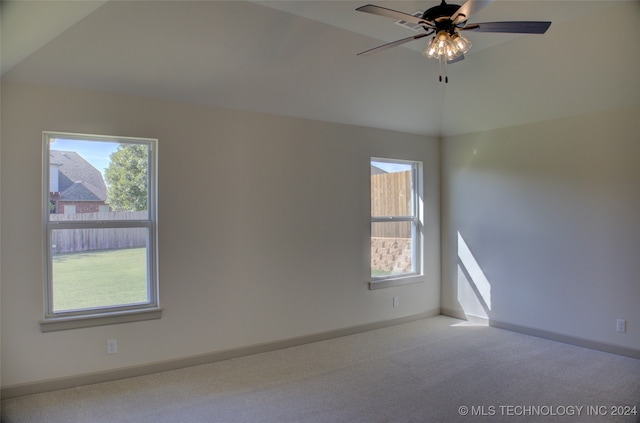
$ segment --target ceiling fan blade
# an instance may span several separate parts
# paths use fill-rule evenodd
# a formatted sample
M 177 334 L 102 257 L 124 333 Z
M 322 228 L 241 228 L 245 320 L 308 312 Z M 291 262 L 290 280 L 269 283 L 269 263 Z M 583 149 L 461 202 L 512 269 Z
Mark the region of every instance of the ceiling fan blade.
M 544 34 L 550 26 L 552 22 L 542 21 L 507 21 L 503 22 L 492 22 L 471 24 L 459 29 L 479 32 L 513 33 Z
M 403 20 L 412 23 L 416 25 L 424 25 L 433 26 L 433 24 L 421 18 L 416 17 L 412 15 L 401 12 L 395 10 L 373 5 L 369 4 L 369 5 L 362 6 L 356 9 L 356 11 L 364 12 L 386 17 L 398 20 Z
M 379 52 L 393 47 L 398 46 L 411 41 L 425 37 L 433 32 L 429 32 L 431 33 L 426 33 L 413 36 L 402 39 L 389 43 L 361 52 L 356 55 L 360 56 L 365 56 Z
M 451 21 L 457 24 L 468 20 L 471 15 L 476 13 L 494 0 L 468 0 L 450 17 Z

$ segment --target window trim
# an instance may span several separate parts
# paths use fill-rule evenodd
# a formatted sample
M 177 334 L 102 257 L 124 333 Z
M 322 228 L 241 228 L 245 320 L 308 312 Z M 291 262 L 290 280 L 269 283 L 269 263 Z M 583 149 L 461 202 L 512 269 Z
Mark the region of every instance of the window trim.
M 157 139 L 98 135 L 43 131 L 43 182 L 42 189 L 43 201 L 42 205 L 44 294 L 44 315 L 40 323 L 41 332 L 45 332 L 161 318 L 162 312 L 159 301 L 157 225 Z M 148 184 L 147 219 L 134 220 L 51 221 L 49 204 L 50 154 L 51 141 L 56 138 L 92 142 L 110 142 L 126 144 L 146 145 L 149 151 L 148 162 Z M 132 228 L 130 227 L 147 228 L 147 279 L 148 301 L 143 303 L 90 308 L 86 309 L 54 312 L 53 302 L 52 265 L 50 246 L 51 234 L 54 230 L 69 229 L 120 228 Z
M 369 238 L 371 239 L 371 223 L 398 222 L 412 222 L 412 262 L 414 266 L 414 271 L 397 275 L 383 276 L 379 276 L 375 277 L 370 275 L 369 289 L 371 290 L 424 282 L 423 261 L 424 224 L 423 185 L 423 162 L 418 160 L 399 159 L 378 157 L 372 156 L 369 160 L 369 169 L 373 162 L 405 164 L 411 165 L 413 190 L 412 195 L 412 215 L 406 216 L 370 216 L 371 220 Z M 371 202 L 371 184 L 369 198 Z M 370 255 L 369 264 L 371 261 L 371 250 L 369 250 Z

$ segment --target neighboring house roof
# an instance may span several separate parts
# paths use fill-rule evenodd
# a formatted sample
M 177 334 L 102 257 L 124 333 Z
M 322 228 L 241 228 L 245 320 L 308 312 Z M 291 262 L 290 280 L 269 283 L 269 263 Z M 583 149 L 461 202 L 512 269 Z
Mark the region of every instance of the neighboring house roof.
M 371 175 L 374 175 L 388 173 L 388 172 L 376 166 L 372 165 L 371 166 Z
M 60 194 L 60 200 L 65 201 L 106 201 L 107 195 L 107 188 L 101 173 L 92 165 L 76 152 L 50 150 L 50 163 L 57 166 L 59 173 L 59 179 L 58 183 Z

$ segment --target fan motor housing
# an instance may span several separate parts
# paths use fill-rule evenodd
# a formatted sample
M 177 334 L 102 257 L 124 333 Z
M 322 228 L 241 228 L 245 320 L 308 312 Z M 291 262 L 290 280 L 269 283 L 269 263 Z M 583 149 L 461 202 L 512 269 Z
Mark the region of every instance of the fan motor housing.
M 451 23 L 450 18 L 460 7 L 459 5 L 447 4 L 443 2 L 443 3 L 437 6 L 430 8 L 423 14 L 422 19 L 435 23 L 438 30 L 445 29 L 450 29 Z

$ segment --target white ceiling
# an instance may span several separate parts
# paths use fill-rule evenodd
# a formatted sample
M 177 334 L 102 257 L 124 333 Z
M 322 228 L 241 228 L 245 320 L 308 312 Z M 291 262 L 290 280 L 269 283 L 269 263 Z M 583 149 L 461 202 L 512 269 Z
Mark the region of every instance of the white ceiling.
M 466 33 L 474 45 L 464 61 L 449 67 L 450 84 L 438 83 L 438 62 L 419 55 L 426 41 L 420 40 L 370 56 L 358 57 L 355 53 L 416 33 L 397 25 L 390 19 L 358 12 L 354 9 L 369 2 L 409 13 L 437 5 L 439 1 L 416 2 L 363 0 L 287 1 L 14 1 L 2 1 L 2 82 L 51 85 L 129 94 L 174 101 L 179 101 L 440 136 L 480 131 L 640 103 L 640 57 L 637 46 L 640 39 L 640 1 L 551 1 L 497 0 L 471 18 L 470 22 L 510 20 L 551 20 L 553 25 L 545 35 Z M 614 23 L 614 32 L 605 27 Z

